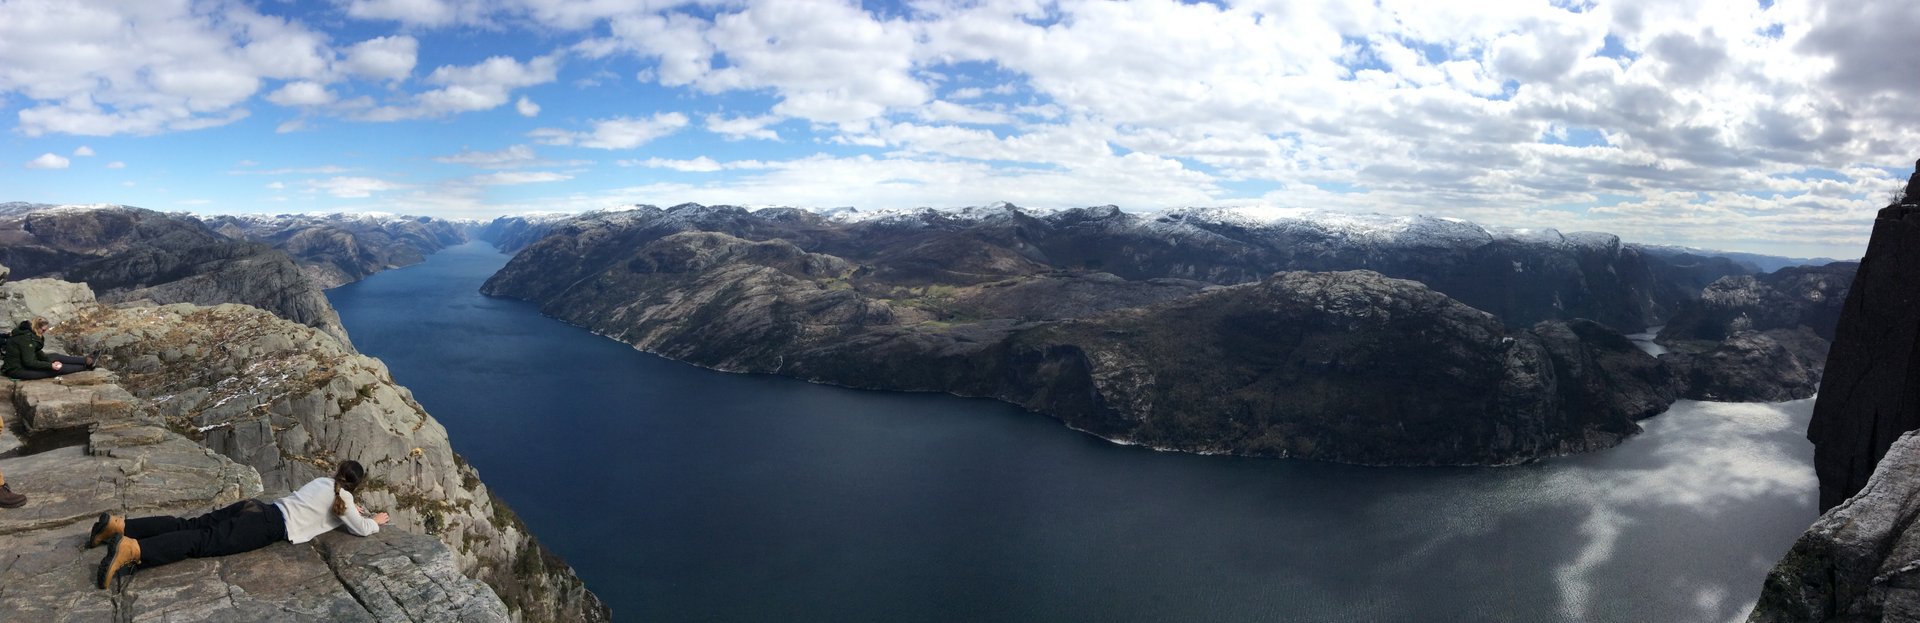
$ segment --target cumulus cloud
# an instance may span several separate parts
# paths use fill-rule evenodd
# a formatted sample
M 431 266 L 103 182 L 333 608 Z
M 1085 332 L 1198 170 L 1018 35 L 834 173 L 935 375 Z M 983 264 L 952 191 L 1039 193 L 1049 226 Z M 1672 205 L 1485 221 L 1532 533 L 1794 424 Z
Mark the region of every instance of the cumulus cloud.
M 105 168 L 112 169 L 124 169 L 126 165 L 121 161 L 115 161 L 107 164 Z
M 69 159 L 52 153 L 45 153 L 40 156 L 24 164 L 24 168 L 31 169 L 64 169 L 68 168 L 70 163 Z
M 217 126 L 246 118 L 255 100 L 299 110 L 276 130 L 299 131 L 318 118 L 385 122 L 432 119 L 505 107 L 530 118 L 544 111 L 522 90 L 556 81 L 564 68 L 577 89 L 642 88 L 648 97 L 631 108 L 582 112 L 586 128 L 557 121 L 526 135 L 544 144 L 627 150 L 679 131 L 696 119 L 712 137 L 822 145 L 825 161 L 795 166 L 897 169 L 971 179 L 993 190 L 1046 173 L 1087 195 L 1059 198 L 1063 204 L 1258 204 L 1457 215 L 1493 224 L 1607 230 L 1669 242 L 1680 236 L 1750 235 L 1750 243 L 1857 249 L 1876 206 L 1920 139 L 1920 81 L 1896 79 L 1920 57 L 1902 38 L 1920 28 L 1920 3 L 1873 0 L 1852 5 L 1726 0 L 1584 3 L 1536 0 L 1499 5 L 1410 1 L 923 0 L 884 10 L 851 0 L 339 0 L 325 17 L 282 18 L 245 6 L 85 1 L 0 3 L 0 95 L 15 103 L 18 135 L 156 134 Z M 554 52 L 527 59 L 460 48 L 426 51 L 447 32 L 537 40 Z M 952 206 L 1001 198 L 962 184 L 920 183 L 870 197 Z M 406 33 L 368 39 L 331 22 L 339 16 Z M 791 178 L 797 194 L 814 192 L 808 182 L 769 167 L 748 182 L 764 185 Z M 422 52 L 449 62 L 418 73 Z M 698 169 L 727 163 L 659 159 Z M 778 196 L 778 187 L 737 189 Z
M 613 150 L 634 148 L 677 131 L 690 123 L 687 116 L 677 112 L 657 113 L 649 118 L 631 118 L 623 117 L 593 121 L 591 131 L 575 132 L 552 128 L 543 128 L 532 131 L 527 135 L 544 144 L 555 145 L 576 145 L 582 147 Z
M 381 80 L 399 80 L 407 78 L 417 63 L 418 51 L 418 41 L 410 36 L 398 35 L 371 39 L 349 46 L 344 52 L 346 70 L 356 75 Z
M 693 159 L 668 159 L 655 157 L 644 160 L 618 160 L 615 164 L 626 167 L 662 168 L 683 172 L 713 172 L 732 169 L 763 169 L 772 168 L 777 165 L 756 160 L 731 161 L 722 163 L 705 156 L 700 156 Z
M 437 68 L 424 81 L 441 86 L 415 95 L 409 104 L 376 107 L 361 114 L 360 119 L 374 121 L 393 121 L 493 109 L 511 102 L 511 90 L 555 81 L 560 61 L 558 54 L 532 58 L 524 63 L 507 56 L 494 56 L 474 65 L 464 66 L 448 65 Z
M 335 95 L 323 85 L 310 81 L 296 81 L 288 84 L 270 94 L 266 98 L 269 102 L 288 107 L 304 107 L 325 105 L 334 101 Z
M 780 140 L 779 134 L 768 126 L 781 122 L 781 117 L 774 115 L 766 115 L 747 117 L 727 117 L 716 114 L 705 117 L 705 128 L 709 131 L 720 135 L 727 140 L 755 139 L 776 141 Z
M 155 133 L 203 128 L 231 123 L 247 116 L 240 106 L 257 93 L 264 79 L 317 79 L 329 70 L 326 37 L 300 24 L 259 13 L 244 5 L 232 5 L 219 12 L 197 10 L 189 3 L 123 3 L 102 1 L 0 3 L 0 57 L 0 93 L 16 93 L 25 100 L 18 113 L 18 131 L 30 137 L 56 133 L 95 136 Z
M 72 155 L 76 157 L 91 157 L 97 154 L 88 146 L 82 145 L 74 150 Z

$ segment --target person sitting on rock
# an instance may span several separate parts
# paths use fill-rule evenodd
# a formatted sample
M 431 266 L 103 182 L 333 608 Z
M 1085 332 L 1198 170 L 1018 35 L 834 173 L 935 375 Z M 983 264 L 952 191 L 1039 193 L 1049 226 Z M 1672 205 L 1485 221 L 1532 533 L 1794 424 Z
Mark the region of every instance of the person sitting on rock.
M 390 519 L 385 511 L 368 518 L 354 502 L 353 491 L 366 480 L 366 471 L 357 461 L 347 460 L 340 465 L 332 478 L 315 478 L 291 494 L 272 502 L 248 499 L 191 519 L 168 516 L 131 518 L 102 513 L 91 530 L 86 547 L 109 546 L 95 577 L 103 590 L 122 571 L 160 566 L 185 559 L 223 556 L 251 551 L 285 540 L 299 545 L 343 525 L 350 533 L 360 536 L 372 535 Z
M 22 321 L 4 345 L 4 353 L 0 353 L 0 372 L 11 378 L 23 380 L 41 379 L 93 369 L 94 358 L 90 357 L 80 357 L 56 353 L 50 354 L 44 352 L 44 333 L 50 325 L 45 318 L 37 317 L 29 321 Z

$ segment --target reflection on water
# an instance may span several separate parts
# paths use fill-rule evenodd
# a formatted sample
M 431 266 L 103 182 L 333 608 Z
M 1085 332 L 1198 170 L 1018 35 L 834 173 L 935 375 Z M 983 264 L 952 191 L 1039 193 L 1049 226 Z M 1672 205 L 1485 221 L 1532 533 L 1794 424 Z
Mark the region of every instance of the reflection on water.
M 358 346 L 383 360 L 449 430 L 456 448 L 625 621 L 1007 620 L 1012 621 L 1729 621 L 1750 609 L 1768 569 L 1816 515 L 1810 445 L 1802 439 L 1812 400 L 1771 405 L 1681 402 L 1618 449 L 1513 467 L 1397 469 L 1164 453 L 1110 444 L 1004 404 L 945 396 L 844 390 L 773 377 L 710 372 L 654 357 L 545 318 L 526 303 L 481 297 L 475 289 L 506 258 L 477 243 L 443 251 L 423 265 L 381 274 L 331 293 Z

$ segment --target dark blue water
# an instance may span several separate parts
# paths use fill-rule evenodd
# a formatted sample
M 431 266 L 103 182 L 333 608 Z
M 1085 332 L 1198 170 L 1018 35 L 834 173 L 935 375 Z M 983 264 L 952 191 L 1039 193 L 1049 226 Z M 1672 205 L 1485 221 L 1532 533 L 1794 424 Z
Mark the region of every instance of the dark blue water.
M 508 258 L 477 242 L 330 292 L 358 347 L 380 358 L 448 430 L 455 446 L 547 545 L 571 563 L 621 621 L 1728 621 L 1744 617 L 1772 564 L 1815 517 L 1811 448 L 1802 438 L 1811 401 L 1769 405 L 1684 402 L 1647 424 L 1647 432 L 1614 450 L 1517 467 L 1492 469 L 1388 469 L 1164 453 L 1100 441 L 1043 417 L 990 401 L 839 389 L 775 377 L 718 373 L 658 358 L 544 317 L 531 304 L 481 296 L 476 288 Z

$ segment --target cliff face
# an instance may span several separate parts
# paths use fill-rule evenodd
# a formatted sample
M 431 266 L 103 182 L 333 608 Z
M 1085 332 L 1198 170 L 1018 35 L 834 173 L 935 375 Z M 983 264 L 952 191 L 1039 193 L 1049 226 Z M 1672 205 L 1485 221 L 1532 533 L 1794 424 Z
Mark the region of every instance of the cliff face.
M 1705 400 L 1750 401 L 1781 401 L 1810 397 L 1816 393 L 1847 292 L 1859 263 L 1836 262 L 1821 266 L 1788 267 L 1759 276 L 1740 275 L 1722 278 L 1705 287 L 1698 298 L 1684 305 L 1656 338 L 1672 352 L 1665 358 L 1684 378 L 1683 397 Z
M 562 216 L 503 216 L 480 225 L 470 227 L 467 234 L 472 238 L 491 243 L 503 253 L 515 253 L 536 242 L 545 235 L 553 224 L 566 218 Z
M 1920 427 L 1920 290 L 1914 286 L 1920 283 L 1920 205 L 1908 203 L 1886 207 L 1878 215 L 1866 255 L 1846 299 L 1826 366 L 1828 382 L 1823 384 L 1808 434 L 1816 449 L 1816 470 L 1821 480 L 1821 509 L 1831 508 L 1860 490 L 1892 443 L 1904 433 Z
M 115 613 L 168 613 L 169 620 L 263 620 L 295 615 L 274 612 L 314 613 L 308 620 L 447 620 L 605 621 L 609 612 L 564 564 L 543 549 L 509 509 L 451 449 L 444 429 L 390 378 L 381 362 L 354 353 L 320 332 L 242 305 L 93 306 L 84 300 L 26 310 L 55 320 L 49 342 L 69 350 L 101 353 L 113 375 L 89 372 L 57 382 L 20 383 L 13 394 L 30 445 L 91 427 L 90 449 L 35 454 L 26 465 L 0 463 L 14 482 L 33 483 L 34 507 L 60 508 L 61 519 L 30 524 L 34 539 L 59 539 L 60 548 L 39 554 L 47 568 L 79 574 L 89 562 L 70 541 L 99 510 L 198 512 L 243 497 L 291 490 L 349 457 L 366 464 L 371 478 L 359 495 L 366 507 L 391 512 L 394 521 L 377 539 L 323 538 L 311 546 L 277 546 L 251 554 L 167 567 L 137 577 L 134 595 L 103 599 Z M 142 497 L 59 480 L 83 456 L 130 457 L 98 440 L 103 433 L 125 426 L 145 445 L 179 444 L 243 474 L 251 485 L 219 488 L 220 494 L 146 502 Z M 86 596 L 84 577 L 70 584 L 35 579 L 49 600 Z M 69 490 L 107 497 L 64 508 Z M 152 478 L 171 486 L 192 485 L 192 479 L 160 473 Z M 204 593 L 218 601 L 189 607 L 174 603 Z M 0 600 L 24 595 L 9 580 Z M 154 458 L 139 465 L 166 466 L 174 459 Z M 0 295 L 19 286 L 44 287 L 32 283 L 0 285 Z M 247 570 L 274 569 L 260 578 Z M 229 593 L 249 597 L 229 604 Z M 276 565 L 297 560 L 291 571 Z
M 104 302 L 147 300 L 163 303 L 239 303 L 261 308 L 298 323 L 318 328 L 346 345 L 351 343 L 337 315 L 317 285 L 290 258 L 266 245 L 228 239 L 189 217 L 121 206 L 55 207 L 37 206 L 0 212 L 0 262 L 11 266 L 17 278 L 48 277 L 87 283 Z
M 226 216 L 207 217 L 204 222 L 216 232 L 229 237 L 268 244 L 292 257 L 315 284 L 322 288 L 330 288 L 357 281 L 380 271 L 416 264 L 440 249 L 467 241 L 466 227 L 458 223 L 427 217 L 327 214 L 323 215 Z
M 1920 565 L 1920 532 L 1914 520 L 1920 513 L 1920 435 L 1910 432 L 1920 427 L 1920 300 L 1920 203 L 1920 175 L 1914 175 L 1904 201 L 1879 211 L 1865 256 L 1850 287 L 1838 322 L 1807 438 L 1815 444 L 1815 467 L 1820 483 L 1821 516 L 1773 569 L 1750 621 L 1909 621 L 1920 618 Z
M 1010 364 L 997 396 L 1059 417 L 1074 427 L 1134 443 L 1193 451 L 1308 458 L 1362 464 L 1497 464 L 1609 447 L 1640 430 L 1634 421 L 1664 411 L 1673 399 L 1672 378 L 1663 365 L 1608 328 L 1588 321 L 1549 321 L 1525 330 L 1508 330 L 1495 318 L 1413 282 L 1358 271 L 1329 273 L 1285 272 L 1258 283 L 1221 289 L 1163 304 L 1022 330 L 1007 346 Z
M 1499 464 L 1609 446 L 1639 429 L 1633 420 L 1660 412 L 1673 400 L 1673 378 L 1664 365 L 1600 324 L 1551 322 L 1521 330 L 1421 285 L 1368 272 L 1283 273 L 1255 283 L 1227 286 L 1176 278 L 1133 280 L 1105 272 L 1051 270 L 1003 245 L 947 236 L 887 247 L 891 255 L 874 265 L 807 249 L 785 238 L 757 241 L 712 231 L 678 231 L 671 221 L 649 220 L 637 228 L 573 222 L 525 251 L 487 285 L 491 292 L 530 293 L 549 314 L 658 354 L 724 370 L 774 373 L 847 386 L 996 397 L 1043 412 L 1108 439 L 1195 451 L 1297 457 L 1370 464 Z M 717 212 L 703 226 L 747 231 L 791 226 L 739 212 Z M 839 233 L 829 228 L 792 236 L 818 246 Z M 951 257 L 944 265 L 917 262 L 920 258 Z

